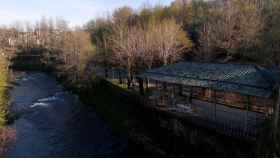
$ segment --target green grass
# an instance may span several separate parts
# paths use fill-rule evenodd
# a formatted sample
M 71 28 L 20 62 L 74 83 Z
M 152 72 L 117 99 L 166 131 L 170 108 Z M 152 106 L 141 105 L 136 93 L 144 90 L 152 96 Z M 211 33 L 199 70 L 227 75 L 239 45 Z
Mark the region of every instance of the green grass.
M 6 125 L 8 121 L 8 112 L 9 98 L 8 94 L 9 86 L 9 75 L 7 67 L 8 63 L 6 59 L 4 57 L 0 56 L 0 157 L 4 156 L 3 155 L 7 150 L 8 149 L 8 145 L 15 139 L 15 131 L 11 129 L 6 127 Z
M 80 97 L 83 102 L 88 105 L 92 105 L 105 121 L 107 121 L 115 132 L 127 134 L 129 129 L 129 124 L 131 117 L 131 111 L 133 107 L 139 104 L 139 98 L 137 94 L 133 93 L 128 90 L 123 86 L 119 86 L 105 80 L 96 78 L 92 79 L 91 88 L 87 87 L 86 89 L 80 91 Z
M 8 102 L 9 101 L 8 94 L 8 88 L 9 82 L 7 66 L 7 62 L 4 57 L 0 57 L 0 126 L 4 126 L 6 124 L 7 120 Z
M 118 82 L 120 81 L 114 80 L 110 80 L 109 82 L 114 85 L 124 90 L 128 90 L 128 88 L 126 83 L 122 83 L 122 84 Z

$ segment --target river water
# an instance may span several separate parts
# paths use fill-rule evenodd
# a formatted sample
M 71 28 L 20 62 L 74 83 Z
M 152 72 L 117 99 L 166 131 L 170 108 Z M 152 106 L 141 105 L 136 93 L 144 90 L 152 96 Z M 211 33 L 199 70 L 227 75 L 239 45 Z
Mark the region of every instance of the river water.
M 122 158 L 127 157 L 127 139 L 113 134 L 110 128 L 103 120 L 98 117 L 93 108 L 82 105 L 77 96 L 68 92 L 61 86 L 60 86 L 53 76 L 43 73 L 26 72 L 20 78 L 16 80 L 16 85 L 10 92 L 12 107 L 12 111 L 18 115 L 18 119 L 10 126 L 15 129 L 17 136 L 15 143 L 12 144 L 5 158 L 108 158 Z

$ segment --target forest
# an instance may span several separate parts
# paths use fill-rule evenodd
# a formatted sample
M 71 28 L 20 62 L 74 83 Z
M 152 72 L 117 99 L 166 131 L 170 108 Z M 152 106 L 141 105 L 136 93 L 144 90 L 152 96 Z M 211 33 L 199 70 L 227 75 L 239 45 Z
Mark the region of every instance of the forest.
M 236 62 L 255 63 L 272 67 L 277 67 L 279 64 L 279 59 L 278 52 L 280 35 L 278 29 L 279 25 L 280 3 L 276 0 L 269 0 L 265 1 L 257 0 L 249 0 L 243 1 L 239 0 L 227 1 L 222 0 L 212 1 L 190 1 L 178 0 L 173 2 L 170 6 L 145 6 L 139 10 L 135 10 L 127 6 L 115 10 L 112 15 L 90 21 L 82 27 L 71 28 L 66 21 L 62 19 L 49 19 L 44 17 L 34 25 L 28 22 L 16 22 L 10 26 L 0 28 L 1 52 L 12 51 L 24 52 L 34 49 L 39 49 L 45 52 L 46 60 L 51 56 L 65 64 L 52 64 L 61 69 L 67 69 L 72 68 L 76 69 L 77 76 L 81 76 L 88 63 L 93 62 L 108 68 L 117 67 L 124 69 L 128 72 L 131 77 L 136 74 L 145 70 L 183 60 L 211 61 L 224 62 Z

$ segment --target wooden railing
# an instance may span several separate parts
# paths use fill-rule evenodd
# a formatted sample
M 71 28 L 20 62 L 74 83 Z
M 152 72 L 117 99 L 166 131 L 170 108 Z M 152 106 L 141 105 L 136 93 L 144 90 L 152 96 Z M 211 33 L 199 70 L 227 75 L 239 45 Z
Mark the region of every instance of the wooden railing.
M 260 127 L 267 117 L 263 114 L 250 111 L 246 111 L 241 109 L 234 108 L 234 106 L 230 107 L 223 105 L 219 104 L 213 105 L 213 103 L 207 102 L 200 100 L 193 100 L 193 103 L 189 105 L 192 109 L 192 111 L 185 111 L 175 106 L 168 105 L 168 101 L 165 101 L 166 105 L 162 104 L 155 99 L 146 99 L 145 104 L 160 111 L 169 112 L 175 116 L 188 119 L 191 122 L 216 131 L 216 132 L 231 136 L 238 137 L 245 137 L 251 139 L 255 139 L 257 136 L 261 127 Z

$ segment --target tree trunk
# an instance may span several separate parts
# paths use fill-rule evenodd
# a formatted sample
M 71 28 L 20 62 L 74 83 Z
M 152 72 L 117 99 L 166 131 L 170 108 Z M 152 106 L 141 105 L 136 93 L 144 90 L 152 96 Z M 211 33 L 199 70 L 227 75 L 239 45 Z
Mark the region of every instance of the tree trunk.
M 108 72 L 108 68 L 106 66 L 105 69 L 105 78 L 108 78 L 109 76 Z
M 119 83 L 120 84 L 124 83 L 122 81 L 121 73 L 118 69 L 118 73 Z
M 131 71 L 128 72 L 127 81 L 127 86 L 129 90 L 131 87 L 132 79 L 132 75 Z
M 141 95 L 144 95 L 144 83 L 142 78 L 138 78 L 139 86 L 139 90 Z
M 277 136 L 278 127 L 279 121 L 279 114 L 280 100 L 280 87 L 278 90 L 278 95 L 277 102 L 275 106 L 274 112 L 273 127 L 273 139 L 276 140 Z

